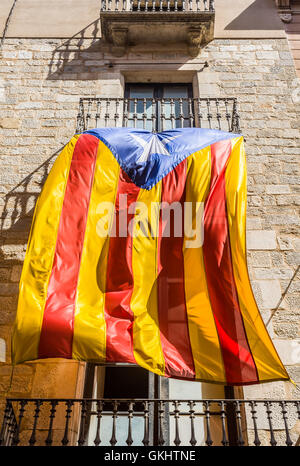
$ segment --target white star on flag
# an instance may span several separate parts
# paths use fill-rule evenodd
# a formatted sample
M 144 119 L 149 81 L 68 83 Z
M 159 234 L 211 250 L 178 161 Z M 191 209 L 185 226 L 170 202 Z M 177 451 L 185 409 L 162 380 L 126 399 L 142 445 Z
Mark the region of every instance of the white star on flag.
M 138 159 L 138 162 L 145 162 L 149 159 L 152 154 L 155 154 L 171 156 L 170 152 L 168 150 L 165 145 L 172 140 L 180 136 L 178 135 L 173 137 L 169 137 L 165 138 L 161 141 L 155 134 L 147 141 L 137 135 L 132 133 L 132 137 L 142 146 L 144 150 Z

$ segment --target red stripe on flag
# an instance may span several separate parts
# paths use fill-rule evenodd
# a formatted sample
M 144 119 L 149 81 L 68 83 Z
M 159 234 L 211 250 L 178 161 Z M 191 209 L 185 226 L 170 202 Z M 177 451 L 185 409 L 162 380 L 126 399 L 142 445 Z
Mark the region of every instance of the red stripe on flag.
M 39 346 L 39 358 L 57 357 L 72 358 L 72 348 L 76 292 L 83 244 L 87 219 L 90 196 L 99 141 L 93 135 L 81 135 L 75 146 L 72 159 L 60 218 L 53 264 L 48 287 L 47 298 L 44 313 Z
M 132 255 L 132 235 L 128 235 L 128 227 L 129 223 L 133 218 L 135 214 L 128 214 L 128 210 L 130 205 L 137 200 L 140 188 L 133 183 L 125 172 L 121 169 L 119 180 L 115 205 L 116 213 L 114 222 L 116 237 L 110 237 L 109 246 L 106 279 L 105 312 L 106 326 L 106 361 L 136 363 L 133 352 L 133 333 L 132 335 L 134 315 L 130 307 L 130 302 L 133 290 Z
M 165 369 L 166 375 L 179 377 L 194 378 L 195 374 L 194 364 L 190 341 L 185 300 L 183 247 L 184 232 L 183 225 L 186 173 L 186 159 L 162 179 L 162 189 L 161 202 L 172 203 L 177 203 L 178 214 L 171 212 L 169 225 L 170 229 L 170 236 L 165 236 L 168 229 L 167 220 L 163 214 L 164 206 L 161 211 L 160 216 L 158 247 L 158 278 L 157 282 L 158 304 L 158 311 L 161 341 L 165 360 Z M 178 237 L 179 232 L 174 229 L 174 223 L 182 228 L 182 234 Z
M 207 283 L 212 308 L 221 346 L 227 382 L 229 384 L 252 382 L 258 379 L 257 370 L 249 346 L 239 305 L 233 270 L 226 207 L 225 178 L 226 165 L 231 153 L 231 140 L 217 142 L 211 146 L 211 183 L 210 192 L 205 206 L 204 219 L 204 240 L 203 249 Z

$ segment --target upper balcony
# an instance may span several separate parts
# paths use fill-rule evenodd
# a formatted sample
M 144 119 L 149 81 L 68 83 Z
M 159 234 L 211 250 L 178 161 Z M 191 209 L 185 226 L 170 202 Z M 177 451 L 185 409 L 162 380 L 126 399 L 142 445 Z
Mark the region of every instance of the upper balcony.
M 102 33 L 107 42 L 112 43 L 112 51 L 115 56 L 124 56 L 127 46 L 143 44 L 153 44 L 158 42 L 162 44 L 179 43 L 187 43 L 190 55 L 194 57 L 198 55 L 202 46 L 211 41 L 214 35 L 214 23 L 215 17 L 214 0 L 101 0 L 101 9 L 100 16 Z

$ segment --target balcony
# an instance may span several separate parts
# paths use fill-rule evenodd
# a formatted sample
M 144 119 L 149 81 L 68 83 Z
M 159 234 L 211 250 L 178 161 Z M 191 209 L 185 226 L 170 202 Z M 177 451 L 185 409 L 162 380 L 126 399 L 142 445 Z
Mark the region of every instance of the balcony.
M 125 54 L 127 46 L 149 43 L 172 44 L 187 43 L 190 55 L 194 57 L 199 54 L 201 47 L 213 39 L 215 14 L 213 0 L 101 0 L 101 6 L 100 17 L 102 34 L 106 41 L 111 44 L 113 55 L 120 57 Z M 159 38 L 156 36 L 159 29 Z
M 80 98 L 79 109 L 77 120 L 77 127 L 76 132 L 79 133 L 88 129 L 99 127 L 131 127 L 145 129 L 154 132 L 186 127 L 194 127 L 214 129 L 238 133 L 240 132 L 240 124 L 236 98 L 201 98 L 163 98 L 159 99 L 151 98 Z
M 31 445 L 98 446 L 150 446 L 155 445 L 196 446 L 225 446 L 229 445 L 244 446 L 299 446 L 300 401 L 270 400 L 230 400 L 226 399 L 212 400 L 164 400 L 84 399 L 7 399 L 4 419 L 0 436 L 0 446 Z

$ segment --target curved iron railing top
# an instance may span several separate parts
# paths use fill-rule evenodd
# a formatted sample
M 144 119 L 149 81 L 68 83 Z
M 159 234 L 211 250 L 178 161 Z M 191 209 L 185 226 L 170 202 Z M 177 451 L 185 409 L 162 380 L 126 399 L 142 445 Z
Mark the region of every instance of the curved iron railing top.
M 214 13 L 215 11 L 214 0 L 100 0 L 100 11 L 117 12 L 168 12 L 172 11 L 177 12 L 201 12 Z

